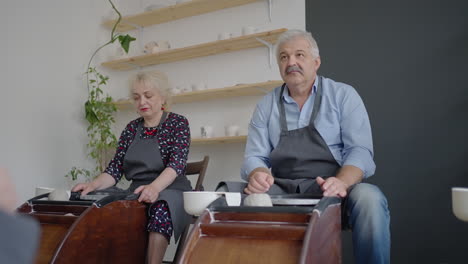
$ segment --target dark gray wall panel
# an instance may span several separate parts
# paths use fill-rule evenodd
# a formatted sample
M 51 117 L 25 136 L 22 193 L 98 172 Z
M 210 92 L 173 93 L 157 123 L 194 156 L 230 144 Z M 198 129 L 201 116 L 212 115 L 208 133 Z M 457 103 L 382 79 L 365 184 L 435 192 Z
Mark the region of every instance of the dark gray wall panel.
M 392 263 L 468 263 L 468 224 L 455 218 L 451 210 L 451 186 L 468 186 L 468 63 L 468 1 L 443 1 L 429 0 L 405 1 L 401 0 L 383 1 L 360 0 L 354 1 L 339 0 L 317 1 L 307 0 L 306 5 L 306 28 L 313 33 L 319 45 L 322 59 L 320 74 L 353 85 L 361 95 L 367 107 L 372 122 L 377 173 L 370 181 L 378 185 L 387 195 L 391 209 L 392 249 Z M 352 263 L 350 235 L 344 233 L 344 263 Z

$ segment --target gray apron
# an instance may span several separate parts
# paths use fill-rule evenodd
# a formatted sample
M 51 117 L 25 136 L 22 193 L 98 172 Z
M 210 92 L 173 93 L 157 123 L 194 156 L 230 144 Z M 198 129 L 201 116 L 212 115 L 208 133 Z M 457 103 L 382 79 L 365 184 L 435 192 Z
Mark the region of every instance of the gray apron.
M 280 113 L 280 120 L 281 132 L 279 141 L 277 147 L 270 153 L 270 159 L 272 166 L 272 173 L 275 178 L 275 183 L 287 193 L 314 193 L 321 194 L 322 192 L 315 180 L 316 177 L 320 176 L 324 178 L 335 176 L 340 167 L 335 159 L 326 143 L 315 127 L 314 122 L 317 115 L 320 109 L 322 98 L 322 76 L 317 76 L 318 80 L 318 84 L 312 112 L 308 126 L 294 130 L 288 131 L 284 104 L 282 98 L 285 85 L 283 85 L 280 91 L 278 105 Z
M 314 122 L 317 115 L 320 109 L 322 98 L 322 77 L 318 76 L 318 85 L 316 94 L 314 100 L 314 105 L 308 126 L 294 130 L 288 131 L 285 110 L 282 95 L 285 88 L 285 83 L 281 88 L 277 97 L 279 98 L 278 103 L 281 130 L 278 144 L 270 154 L 271 170 L 275 180 L 275 184 L 270 187 L 269 194 L 311 193 L 321 195 L 322 193 L 320 186 L 316 183 L 315 178 L 319 176 L 326 178 L 335 175 L 340 167 L 333 156 L 326 143 L 315 127 Z M 224 182 L 219 185 L 219 187 L 229 191 L 242 191 L 247 185 L 246 183 Z
M 124 158 L 123 169 L 126 179 L 132 181 L 128 191 L 133 191 L 140 186 L 149 184 L 155 180 L 165 168 L 161 155 L 157 138 L 149 139 L 141 139 L 141 135 L 143 128 L 143 121 L 138 126 L 133 142 L 129 147 Z M 174 233 L 174 237 L 176 242 L 190 219 L 188 214 L 185 212 L 183 204 L 183 192 L 192 190 L 190 183 L 185 175 L 178 175 L 172 184 L 160 192 L 157 202 L 163 200 L 167 202 L 170 211 Z M 167 112 L 164 112 L 160 122 L 161 125 L 167 116 Z

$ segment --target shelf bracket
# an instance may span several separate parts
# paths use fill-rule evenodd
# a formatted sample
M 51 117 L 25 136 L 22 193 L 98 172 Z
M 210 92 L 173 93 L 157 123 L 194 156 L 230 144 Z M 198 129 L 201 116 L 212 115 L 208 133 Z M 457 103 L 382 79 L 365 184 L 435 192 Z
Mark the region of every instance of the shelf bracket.
M 142 38 L 143 34 L 144 27 L 138 26 L 138 37 L 137 41 L 139 44 L 140 51 L 143 51 L 144 49 L 144 43 L 142 42 L 143 36 Z
M 272 22 L 272 0 L 268 0 L 268 4 L 269 18 L 269 22 Z
M 272 67 L 273 55 L 273 51 L 274 47 L 273 44 L 270 43 L 260 38 L 256 37 L 255 39 L 266 46 L 267 46 L 269 54 L 269 64 L 270 68 Z

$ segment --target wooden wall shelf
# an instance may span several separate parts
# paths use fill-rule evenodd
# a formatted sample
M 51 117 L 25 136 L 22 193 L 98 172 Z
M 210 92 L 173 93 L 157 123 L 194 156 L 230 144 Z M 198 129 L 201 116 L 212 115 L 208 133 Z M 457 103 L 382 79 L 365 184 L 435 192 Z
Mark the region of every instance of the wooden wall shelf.
M 264 46 L 258 39 L 274 44 L 281 33 L 285 32 L 287 29 L 283 28 L 279 29 L 228 39 L 210 42 L 187 47 L 180 48 L 156 53 L 115 60 L 102 63 L 102 66 L 116 70 L 130 70 L 134 68 L 167 63 L 201 57 L 230 52 L 240 50 L 254 48 Z
M 228 8 L 252 3 L 261 0 L 194 0 L 187 2 L 178 4 L 134 15 L 123 17 L 116 30 L 120 32 L 123 32 L 153 25 L 158 24 L 193 16 L 215 11 Z M 105 26 L 111 29 L 117 20 L 109 20 L 104 22 L 104 26 Z
M 205 101 L 226 98 L 243 96 L 262 95 L 266 93 L 283 84 L 283 81 L 275 80 L 273 81 L 269 81 L 257 83 L 249 84 L 242 84 L 228 87 L 189 92 L 185 93 L 179 94 L 172 96 L 172 100 L 174 104 L 195 102 L 200 101 Z M 117 108 L 122 109 L 129 108 L 132 104 L 132 100 L 123 100 L 114 102 Z
M 191 143 L 191 145 L 199 146 L 200 145 L 221 144 L 224 143 L 242 143 L 246 142 L 247 138 L 246 134 L 241 136 L 225 137 L 201 138 L 192 138 Z

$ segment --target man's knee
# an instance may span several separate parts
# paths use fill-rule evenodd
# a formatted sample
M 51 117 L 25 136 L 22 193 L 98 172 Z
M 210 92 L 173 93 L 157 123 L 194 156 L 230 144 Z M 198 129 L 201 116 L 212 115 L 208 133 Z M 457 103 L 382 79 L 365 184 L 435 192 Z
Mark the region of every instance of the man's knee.
M 354 186 L 351 190 L 348 197 L 350 206 L 356 207 L 360 207 L 362 209 L 366 209 L 371 211 L 383 209 L 387 211 L 388 205 L 386 197 L 378 187 L 374 185 L 366 183 L 359 183 Z

